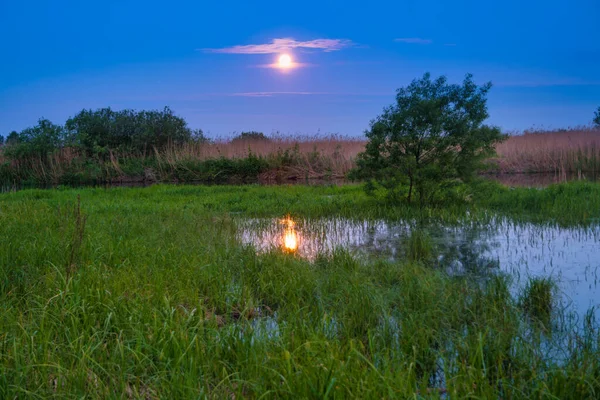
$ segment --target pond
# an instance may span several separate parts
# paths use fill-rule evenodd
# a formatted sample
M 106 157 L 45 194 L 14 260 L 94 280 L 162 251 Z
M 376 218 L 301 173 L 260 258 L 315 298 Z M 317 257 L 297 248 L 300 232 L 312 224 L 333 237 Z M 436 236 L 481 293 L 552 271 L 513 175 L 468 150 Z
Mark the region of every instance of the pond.
M 557 283 L 562 304 L 581 318 L 591 309 L 596 317 L 600 316 L 600 226 L 569 228 L 563 228 L 549 224 L 543 225 L 517 222 L 507 218 L 494 217 L 485 223 L 474 222 L 455 225 L 432 224 L 420 228 L 431 238 L 436 265 L 452 274 L 479 277 L 497 273 L 511 274 L 515 290 L 522 287 L 530 277 L 550 277 Z M 327 254 L 338 249 L 344 249 L 359 257 L 370 259 L 382 258 L 392 260 L 402 258 L 406 253 L 408 239 L 417 226 L 414 221 L 355 220 L 339 218 L 317 219 L 246 219 L 238 221 L 238 239 L 243 243 L 252 245 L 260 252 L 279 249 L 312 261 L 320 254 Z

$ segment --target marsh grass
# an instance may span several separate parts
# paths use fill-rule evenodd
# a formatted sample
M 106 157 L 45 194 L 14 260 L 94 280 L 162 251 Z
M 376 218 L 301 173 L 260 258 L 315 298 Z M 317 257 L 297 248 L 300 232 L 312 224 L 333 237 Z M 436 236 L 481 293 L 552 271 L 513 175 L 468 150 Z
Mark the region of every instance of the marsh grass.
M 315 180 L 342 180 L 354 165 L 354 159 L 364 146 L 364 140 L 338 136 L 320 137 L 298 137 L 288 138 L 275 136 L 265 140 L 240 139 L 236 140 L 221 140 L 200 143 L 191 142 L 143 154 L 126 153 L 114 151 L 103 159 L 86 157 L 74 148 L 63 148 L 43 159 L 9 160 L 3 157 L 0 148 L 0 181 L 4 184 L 88 184 L 108 182 L 155 181 L 171 181 L 218 183 L 236 183 L 259 182 L 276 183 Z
M 240 139 L 234 140 L 223 139 L 205 142 L 191 142 L 141 154 L 113 152 L 103 159 L 84 157 L 76 148 L 63 148 L 43 159 L 9 160 L 4 157 L 0 147 L 0 184 L 5 185 L 77 185 L 113 182 L 142 182 L 167 181 L 217 183 L 236 183 L 259 182 L 272 183 L 305 182 L 312 180 L 330 181 L 343 180 L 356 165 L 356 156 L 365 149 L 365 139 L 340 136 L 308 136 L 286 137 L 276 135 L 265 140 Z M 489 163 L 490 172 L 507 174 L 530 173 L 550 173 L 557 177 L 554 181 L 565 181 L 574 178 L 597 178 L 600 173 L 600 134 L 598 129 L 584 127 L 554 131 L 532 131 L 512 135 L 504 142 L 496 146 L 498 156 Z
M 0 196 L 0 398 L 205 398 L 501 398 L 597 398 L 599 391 L 600 350 L 597 324 L 591 322 L 579 331 L 565 325 L 550 343 L 543 344 L 531 332 L 517 299 L 510 295 L 508 279 L 499 275 L 484 282 L 449 276 L 442 271 L 412 260 L 367 262 L 339 249 L 313 262 L 275 250 L 262 254 L 236 241 L 237 217 L 347 215 L 372 219 L 376 215 L 420 217 L 420 210 L 371 204 L 359 186 L 329 187 L 224 187 L 157 186 L 141 189 L 27 190 Z M 76 246 L 75 265 L 68 277 L 62 267 Z M 431 218 L 460 218 L 446 210 L 429 210 Z M 559 360 L 549 355 L 559 346 L 565 355 Z M 566 185 L 562 195 L 569 196 L 572 188 Z M 484 212 L 472 210 L 472 219 Z M 423 255 L 422 244 L 414 246 Z
M 431 239 L 428 234 L 421 229 L 416 229 L 411 231 L 405 241 L 406 253 L 407 258 L 412 261 L 420 261 L 427 262 L 433 257 L 433 244 Z
M 600 174 L 600 129 L 587 127 L 551 131 L 527 131 L 523 134 L 511 136 L 508 140 L 495 146 L 498 156 L 496 160 L 497 172 L 508 173 L 551 173 L 563 177 L 563 181 L 567 180 L 568 176 L 595 178 Z
M 556 285 L 550 278 L 532 278 L 527 283 L 520 297 L 519 302 L 520 305 L 528 316 L 540 323 L 545 327 L 549 327 L 550 324 L 555 301 Z
M 62 209 L 59 207 L 58 211 L 60 224 L 59 230 L 66 241 L 65 252 L 68 256 L 65 265 L 65 276 L 67 280 L 75 273 L 78 268 L 81 257 L 80 251 L 84 238 L 86 221 L 87 217 L 82 213 L 80 196 L 77 194 L 77 199 L 74 205 L 71 206 L 67 205 Z

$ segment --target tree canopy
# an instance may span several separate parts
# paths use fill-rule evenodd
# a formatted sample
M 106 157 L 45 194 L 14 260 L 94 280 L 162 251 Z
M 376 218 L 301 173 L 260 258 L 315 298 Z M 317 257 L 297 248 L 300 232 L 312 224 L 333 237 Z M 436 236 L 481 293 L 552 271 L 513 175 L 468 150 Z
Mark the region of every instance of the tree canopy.
M 405 198 L 409 203 L 417 196 L 421 204 L 433 201 L 440 190 L 459 182 L 471 179 L 481 166 L 484 159 L 494 154 L 495 144 L 504 139 L 499 129 L 483 124 L 488 117 L 486 102 L 491 83 L 480 86 L 475 84 L 471 74 L 467 75 L 461 84 L 449 84 L 445 75 L 433 80 L 428 72 L 420 79 L 415 80 L 408 86 L 397 90 L 396 101 L 371 122 L 370 128 L 366 133 L 368 140 L 365 151 L 359 155 L 355 176 L 368 179 L 367 189 L 371 192 L 379 187 L 392 199 Z

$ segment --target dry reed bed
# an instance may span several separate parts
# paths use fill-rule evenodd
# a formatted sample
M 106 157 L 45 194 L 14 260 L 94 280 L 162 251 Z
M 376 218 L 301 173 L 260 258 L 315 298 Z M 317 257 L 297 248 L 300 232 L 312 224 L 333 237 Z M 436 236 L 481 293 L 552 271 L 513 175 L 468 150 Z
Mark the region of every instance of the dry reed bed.
M 97 164 L 100 169 L 107 171 L 106 176 L 110 176 L 109 170 L 127 178 L 126 172 L 121 174 L 123 162 L 133 158 L 143 159 L 154 158 L 157 165 L 166 170 L 177 168 L 181 163 L 223 158 L 232 159 L 246 159 L 250 154 L 268 159 L 272 169 L 262 174 L 261 180 L 296 179 L 343 178 L 355 165 L 357 155 L 363 150 L 367 141 L 363 138 L 351 138 L 339 136 L 329 137 L 275 137 L 268 140 L 220 140 L 203 143 L 190 143 L 142 156 L 112 153 L 107 161 Z M 527 131 L 522 134 L 511 135 L 507 140 L 497 146 L 498 156 L 492 160 L 499 173 L 553 173 L 559 175 L 576 174 L 588 176 L 600 174 L 600 129 L 586 128 L 577 128 L 568 130 L 552 131 Z M 25 171 L 46 181 L 54 181 L 81 161 L 80 153 L 72 149 L 66 148 L 48 157 L 45 161 L 39 160 L 29 160 L 25 162 L 11 162 L 11 169 Z M 7 162 L 0 149 L 0 165 Z
M 510 136 L 507 140 L 496 147 L 498 156 L 495 160 L 500 172 L 507 173 L 548 172 L 559 174 L 576 173 L 574 174 L 588 173 L 597 174 L 600 170 L 600 129 L 586 128 L 568 129 L 570 130 L 548 131 L 527 131 L 523 134 Z
M 600 172 L 600 129 L 584 127 L 550 131 L 527 131 L 509 136 L 507 140 L 496 146 L 497 156 L 494 160 L 498 167 L 498 171 L 504 173 L 596 173 Z M 331 138 L 277 138 L 270 141 L 222 141 L 204 145 L 191 145 L 174 149 L 174 159 L 185 157 L 200 159 L 220 157 L 232 158 L 245 157 L 250 153 L 267 157 L 282 151 L 295 149 L 305 160 L 304 166 L 311 168 L 309 155 L 318 153 L 321 157 L 334 159 L 337 173 L 343 174 L 355 166 L 356 155 L 365 149 L 366 139 L 359 138 L 329 137 Z
M 250 154 L 273 160 L 288 161 L 263 174 L 263 180 L 279 178 L 296 179 L 344 178 L 347 173 L 355 166 L 355 158 L 364 148 L 366 141 L 360 138 L 333 137 L 316 137 L 294 138 L 277 137 L 269 140 L 243 140 L 219 141 L 198 144 L 193 143 L 171 148 L 164 152 L 157 154 L 158 159 L 173 166 L 184 160 L 203 160 L 219 158 L 247 158 Z
M 497 157 L 493 160 L 500 173 L 537 173 L 570 174 L 588 174 L 597 175 L 600 171 L 600 129 L 584 127 L 550 131 L 526 131 L 522 133 L 510 135 L 507 140 L 496 146 Z M 223 156 L 228 158 L 245 157 L 250 153 L 262 156 L 267 156 L 290 149 L 296 149 L 304 161 L 298 167 L 310 170 L 318 169 L 307 155 L 316 152 L 323 158 L 333 160 L 332 169 L 341 176 L 355 166 L 355 158 L 364 148 L 366 140 L 359 138 L 330 137 L 332 138 L 306 138 L 302 139 L 280 138 L 270 141 L 224 141 L 200 146 L 194 145 L 189 148 L 177 149 L 178 155 L 200 159 Z

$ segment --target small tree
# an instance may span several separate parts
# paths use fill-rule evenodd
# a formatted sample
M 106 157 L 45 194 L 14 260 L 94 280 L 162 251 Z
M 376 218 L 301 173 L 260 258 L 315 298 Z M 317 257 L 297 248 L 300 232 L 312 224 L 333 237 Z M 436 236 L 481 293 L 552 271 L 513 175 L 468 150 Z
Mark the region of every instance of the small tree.
M 197 143 L 203 143 L 208 142 L 208 138 L 204 135 L 204 132 L 200 129 L 192 129 L 191 132 L 191 141 Z
M 415 80 L 407 87 L 398 89 L 395 104 L 385 109 L 383 113 L 371 122 L 370 130 L 365 133 L 368 139 L 365 151 L 358 156 L 355 177 L 367 178 L 367 191 L 371 192 L 379 187 L 385 190 L 388 196 L 394 198 L 405 197 L 409 204 L 417 194 L 421 205 L 433 201 L 440 190 L 470 179 L 482 165 L 483 160 L 495 152 L 495 144 L 503 139 L 500 129 L 482 124 L 488 118 L 486 96 L 491 87 L 491 82 L 479 87 L 474 83 L 471 75 L 467 75 L 462 84 L 449 84 L 444 76 L 432 81 L 428 72 L 421 79 Z
M 595 112 L 595 116 L 593 120 L 594 124 L 597 128 L 600 128 L 600 107 L 598 107 L 598 108 Z
M 5 151 L 6 156 L 12 159 L 19 159 L 21 160 L 34 158 L 45 160 L 47 156 L 59 149 L 63 146 L 65 139 L 65 133 L 62 126 L 54 124 L 49 120 L 41 118 L 36 126 L 24 129 L 20 133 L 12 132 L 8 137 L 6 143 L 7 147 Z
M 6 146 L 17 143 L 19 140 L 19 134 L 17 131 L 13 131 L 6 137 L 5 142 Z

